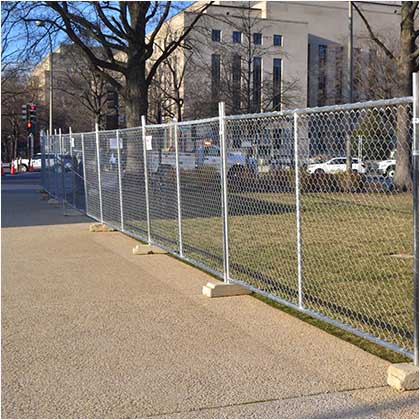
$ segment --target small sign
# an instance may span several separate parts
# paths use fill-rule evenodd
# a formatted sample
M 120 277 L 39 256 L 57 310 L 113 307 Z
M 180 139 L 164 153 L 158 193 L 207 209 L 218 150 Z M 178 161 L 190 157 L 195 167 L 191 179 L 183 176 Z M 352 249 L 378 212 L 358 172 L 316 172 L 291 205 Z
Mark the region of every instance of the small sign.
M 109 139 L 110 145 L 110 149 L 118 149 L 118 139 L 116 138 L 111 138 Z M 120 149 L 122 149 L 122 142 L 120 142 Z
M 72 137 L 71 136 L 70 143 L 70 147 L 73 148 L 75 147 L 75 139 Z
M 251 141 L 242 141 L 241 146 L 241 148 L 248 148 L 252 147 Z
M 152 150 L 152 136 L 145 136 L 146 144 L 146 150 Z

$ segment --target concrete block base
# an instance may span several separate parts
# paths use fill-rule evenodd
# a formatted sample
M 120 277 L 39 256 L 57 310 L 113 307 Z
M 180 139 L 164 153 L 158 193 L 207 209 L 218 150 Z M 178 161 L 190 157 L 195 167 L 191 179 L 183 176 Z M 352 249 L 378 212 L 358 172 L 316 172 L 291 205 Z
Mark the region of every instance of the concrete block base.
M 242 295 L 247 295 L 252 293 L 251 291 L 239 285 L 235 284 L 221 283 L 217 283 L 209 282 L 205 287 L 204 285 L 202 291 L 205 296 L 212 298 L 215 297 L 222 297 Z
M 51 198 L 48 200 L 48 204 L 54 205 L 58 205 L 61 204 L 59 201 L 53 198 Z
M 92 223 L 89 228 L 90 232 L 112 232 L 116 230 L 104 224 L 98 223 Z
M 133 255 L 145 255 L 162 254 L 166 254 L 168 253 L 164 250 L 155 246 L 149 245 L 136 245 L 133 249 L 132 251 Z
M 419 368 L 409 363 L 400 363 L 396 364 L 389 365 L 388 371 L 387 384 L 396 389 L 401 391 L 408 390 L 414 390 L 419 388 Z

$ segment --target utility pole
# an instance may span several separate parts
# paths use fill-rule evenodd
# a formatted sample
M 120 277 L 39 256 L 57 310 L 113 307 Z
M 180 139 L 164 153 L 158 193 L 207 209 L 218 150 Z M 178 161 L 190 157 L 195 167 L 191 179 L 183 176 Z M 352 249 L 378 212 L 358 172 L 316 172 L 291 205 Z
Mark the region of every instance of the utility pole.
M 352 1 L 348 1 L 348 27 L 349 31 L 348 38 L 348 57 L 347 61 L 348 69 L 348 102 L 351 103 L 353 102 L 353 10 Z M 346 169 L 348 173 L 352 173 L 351 139 L 351 130 L 352 126 L 351 122 L 351 118 L 349 115 L 348 120 L 348 132 L 346 140 Z
M 348 37 L 348 102 L 351 103 L 353 102 L 353 10 L 352 1 L 348 1 L 348 28 L 349 32 Z

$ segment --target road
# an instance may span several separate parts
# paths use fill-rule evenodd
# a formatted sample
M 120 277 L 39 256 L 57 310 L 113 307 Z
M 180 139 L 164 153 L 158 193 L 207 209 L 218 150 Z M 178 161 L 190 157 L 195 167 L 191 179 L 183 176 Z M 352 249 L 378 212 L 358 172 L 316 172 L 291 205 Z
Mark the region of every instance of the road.
M 136 417 L 177 418 L 414 418 L 418 417 L 418 392 L 399 393 L 386 386 L 387 362 L 276 309 L 250 296 L 210 299 L 201 296 L 201 288 L 212 277 L 167 255 L 133 256 L 131 250 L 136 241 L 119 233 L 90 233 L 88 227 L 91 220 L 83 216 L 64 216 L 61 208 L 49 205 L 38 194 L 39 174 L 2 177 L 2 418 L 132 418 Z

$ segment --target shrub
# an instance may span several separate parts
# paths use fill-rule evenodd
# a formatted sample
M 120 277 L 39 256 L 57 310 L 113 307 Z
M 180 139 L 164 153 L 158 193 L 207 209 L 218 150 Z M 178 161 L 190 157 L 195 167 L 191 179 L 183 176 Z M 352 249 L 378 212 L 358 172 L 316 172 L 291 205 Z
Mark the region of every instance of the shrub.
M 294 170 L 276 169 L 276 170 L 266 173 L 258 175 L 256 185 L 258 191 L 269 192 L 289 192 L 294 191 L 295 185 L 295 174 Z
M 364 185 L 364 176 L 357 173 L 348 173 L 344 172 L 332 174 L 323 173 L 319 174 L 309 174 L 305 171 L 302 171 L 300 176 L 301 190 L 308 193 L 321 192 L 362 192 L 365 190 Z
M 204 192 L 214 191 L 220 188 L 220 175 L 218 169 L 213 167 L 207 166 L 202 166 L 192 170 L 182 170 L 181 168 L 180 175 L 181 179 L 182 187 L 187 188 L 196 189 L 200 189 Z

